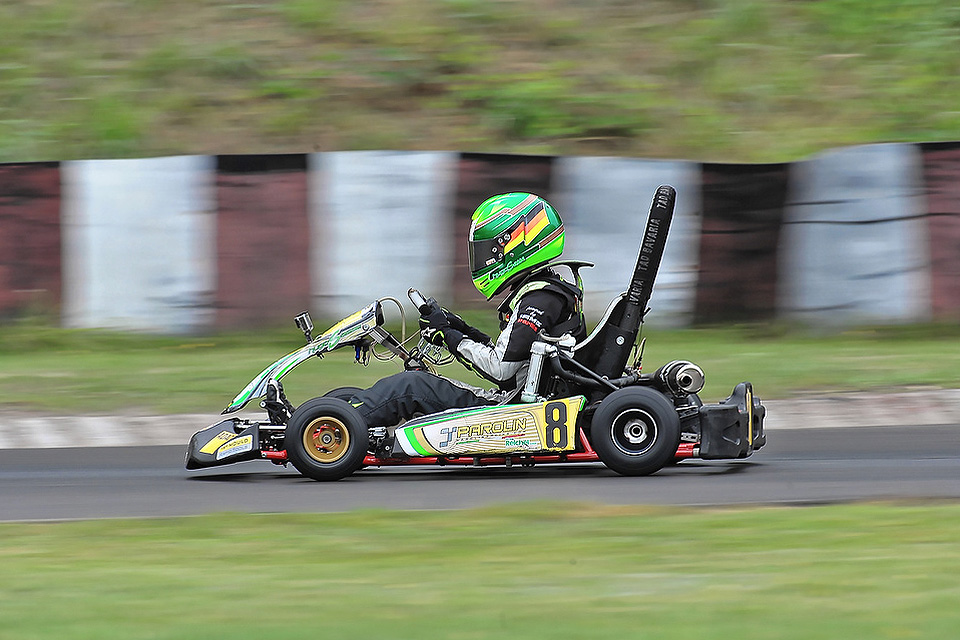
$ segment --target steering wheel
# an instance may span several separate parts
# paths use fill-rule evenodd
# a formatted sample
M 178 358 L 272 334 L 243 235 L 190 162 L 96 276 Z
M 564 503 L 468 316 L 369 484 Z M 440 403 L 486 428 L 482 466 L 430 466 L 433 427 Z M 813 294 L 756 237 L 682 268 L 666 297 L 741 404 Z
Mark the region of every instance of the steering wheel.
M 415 349 L 424 359 L 437 366 L 442 366 L 448 364 L 453 361 L 454 356 L 448 352 L 445 348 L 431 343 L 424 339 L 422 334 Z M 417 309 L 421 316 L 429 312 L 435 308 L 440 308 L 439 304 L 433 297 L 427 298 L 415 288 L 410 288 L 408 291 L 408 297 Z

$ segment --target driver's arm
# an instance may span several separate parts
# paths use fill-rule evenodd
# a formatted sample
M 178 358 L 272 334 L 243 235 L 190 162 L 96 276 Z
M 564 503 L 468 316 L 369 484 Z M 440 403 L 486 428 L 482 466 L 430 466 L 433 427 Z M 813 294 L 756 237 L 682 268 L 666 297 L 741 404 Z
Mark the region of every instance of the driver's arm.
M 536 290 L 523 297 L 518 304 L 508 323 L 495 343 L 482 343 L 465 337 L 454 346 L 456 354 L 469 362 L 478 374 L 498 384 L 509 386 L 525 362 L 529 360 L 532 345 L 542 331 L 549 331 L 558 321 L 563 311 L 564 302 L 561 296 L 545 290 Z

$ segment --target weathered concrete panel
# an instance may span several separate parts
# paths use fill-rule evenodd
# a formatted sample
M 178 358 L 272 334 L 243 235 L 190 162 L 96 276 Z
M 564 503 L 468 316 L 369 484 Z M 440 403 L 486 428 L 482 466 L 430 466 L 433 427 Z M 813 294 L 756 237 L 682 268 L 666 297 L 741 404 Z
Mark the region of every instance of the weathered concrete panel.
M 584 158 L 557 158 L 554 173 L 553 191 L 567 231 L 565 257 L 594 262 L 597 267 L 583 271 L 585 287 L 585 310 L 589 316 L 598 317 L 614 296 L 626 289 L 634 269 L 647 217 L 655 191 L 662 184 L 671 184 L 677 191 L 677 203 L 665 251 L 650 303 L 651 309 L 646 321 L 663 325 L 685 325 L 691 322 L 695 300 L 700 228 L 700 167 L 698 163 L 657 161 L 623 158 Z
M 960 321 L 960 142 L 936 144 L 922 145 L 924 178 L 926 187 L 931 264 L 931 289 L 932 309 L 935 319 Z
M 696 323 L 760 321 L 772 319 L 776 314 L 777 269 L 777 255 L 786 202 L 789 165 L 730 165 L 708 164 L 703 166 L 703 219 L 700 243 L 699 276 L 697 284 Z
M 454 254 L 451 210 L 455 185 L 456 154 L 443 152 L 411 152 L 357 151 L 311 154 L 309 162 L 310 167 L 313 307 L 321 317 L 343 316 L 379 297 L 392 296 L 406 300 L 406 289 L 413 287 L 441 299 L 450 299 Z
M 212 298 L 215 285 L 215 259 L 213 179 L 213 159 L 202 155 L 146 159 L 77 161 L 64 163 L 62 169 L 64 180 L 64 322 L 72 327 L 102 327 L 174 333 L 194 331 L 210 327 L 213 321 Z
M 455 260 L 453 266 L 454 298 L 459 309 L 465 306 L 491 306 L 473 285 L 470 273 L 467 241 L 473 213 L 480 204 L 491 196 L 515 191 L 533 193 L 546 199 L 553 204 L 550 186 L 552 158 L 547 156 L 533 156 L 486 154 L 464 154 L 459 158 L 456 196 L 454 208 L 454 236 Z
M 929 318 L 929 262 L 919 149 L 912 145 L 885 144 L 856 147 L 829 152 L 793 166 L 780 267 L 783 288 L 779 305 L 783 314 L 805 322 L 856 323 L 920 321 Z
M 61 292 L 60 172 L 58 163 L 0 164 L 0 317 L 27 310 L 59 311 Z
M 218 327 L 240 328 L 289 323 L 296 314 L 309 308 L 311 295 L 310 278 L 310 237 L 307 210 L 307 157 L 303 154 L 256 156 L 221 156 L 217 158 L 216 194 L 217 198 L 217 254 L 216 323 Z

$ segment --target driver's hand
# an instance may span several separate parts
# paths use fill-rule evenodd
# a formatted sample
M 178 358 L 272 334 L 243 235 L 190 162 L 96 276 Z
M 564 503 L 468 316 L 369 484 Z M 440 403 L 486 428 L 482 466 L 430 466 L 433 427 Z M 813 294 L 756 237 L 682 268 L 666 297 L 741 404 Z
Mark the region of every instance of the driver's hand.
M 428 342 L 436 346 L 444 346 L 444 330 L 450 328 L 450 323 L 444 311 L 438 306 L 434 306 L 420 316 L 419 322 L 421 337 Z
M 490 336 L 465 322 L 462 317 L 444 308 L 442 309 L 446 316 L 449 326 L 453 329 L 461 333 L 466 337 L 481 344 L 489 344 L 492 342 Z
M 446 317 L 448 325 L 462 332 L 466 332 L 469 326 L 458 314 L 452 312 L 445 308 L 441 308 Z

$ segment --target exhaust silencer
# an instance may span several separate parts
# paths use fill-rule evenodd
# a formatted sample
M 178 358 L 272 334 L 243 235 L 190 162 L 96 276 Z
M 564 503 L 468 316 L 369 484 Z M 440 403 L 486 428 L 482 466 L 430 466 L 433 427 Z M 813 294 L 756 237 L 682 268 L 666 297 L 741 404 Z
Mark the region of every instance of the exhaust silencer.
M 705 377 L 700 367 L 688 361 L 678 360 L 662 366 L 656 373 L 657 378 L 673 395 L 684 395 L 698 393 L 704 387 Z

